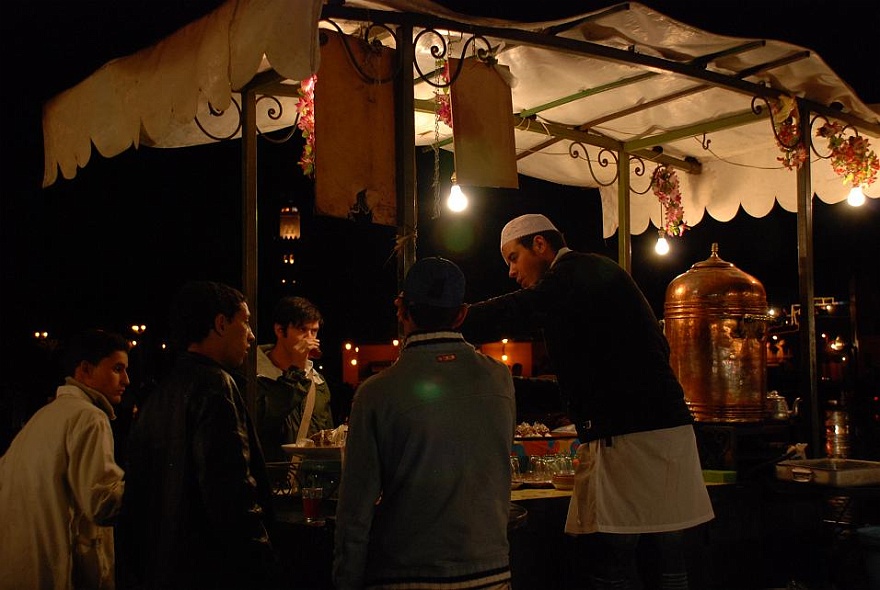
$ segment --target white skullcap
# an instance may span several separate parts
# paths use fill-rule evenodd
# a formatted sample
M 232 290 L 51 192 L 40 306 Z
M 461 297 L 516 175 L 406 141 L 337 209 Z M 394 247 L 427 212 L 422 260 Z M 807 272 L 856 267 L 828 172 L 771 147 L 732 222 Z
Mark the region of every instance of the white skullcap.
M 545 231 L 559 231 L 548 218 L 541 214 L 526 214 L 513 219 L 502 228 L 500 244 L 502 248 L 508 242 L 529 235 Z

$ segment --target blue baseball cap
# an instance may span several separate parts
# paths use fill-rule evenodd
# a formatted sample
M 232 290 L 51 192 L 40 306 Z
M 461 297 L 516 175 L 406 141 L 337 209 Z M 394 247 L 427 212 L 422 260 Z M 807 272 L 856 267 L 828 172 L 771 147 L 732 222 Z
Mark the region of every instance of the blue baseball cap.
M 404 282 L 402 297 L 406 302 L 418 305 L 426 305 L 444 308 L 453 308 L 462 305 L 465 292 L 465 278 L 459 267 L 449 260 L 438 257 L 428 257 L 415 262 L 408 272 Z

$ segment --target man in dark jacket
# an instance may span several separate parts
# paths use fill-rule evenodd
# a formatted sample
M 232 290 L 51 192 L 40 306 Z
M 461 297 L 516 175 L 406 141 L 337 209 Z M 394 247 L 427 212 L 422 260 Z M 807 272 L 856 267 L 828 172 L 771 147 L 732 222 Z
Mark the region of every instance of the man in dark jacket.
M 257 370 L 258 388 L 256 418 L 262 448 L 267 461 L 275 462 L 289 460 L 282 449 L 282 444 L 295 443 L 301 438 L 311 437 L 320 431 L 334 428 L 331 406 L 331 393 L 326 380 L 318 371 L 312 359 L 316 353 L 320 354 L 318 333 L 323 323 L 323 317 L 315 305 L 303 297 L 284 297 L 278 301 L 273 311 L 273 328 L 276 344 L 260 345 L 257 350 Z M 309 422 L 303 424 L 304 415 Z
M 591 581 L 596 589 L 639 587 L 635 557 L 640 535 L 649 532 L 664 548 L 661 554 L 679 556 L 665 565 L 663 587 L 685 588 L 688 580 L 680 550 L 680 530 L 711 520 L 713 512 L 702 478 L 691 418 L 681 387 L 669 363 L 669 346 L 647 301 L 631 277 L 608 257 L 571 251 L 557 228 L 544 215 L 527 214 L 510 221 L 502 230 L 501 251 L 511 276 L 520 286 L 521 290 L 471 305 L 463 327 L 464 336 L 473 342 L 486 342 L 523 327 L 542 330 L 548 354 L 554 366 L 567 411 L 582 443 L 578 450 L 579 462 L 565 532 L 582 536 L 589 548 Z
M 243 363 L 254 336 L 249 325 L 249 309 L 242 293 L 226 285 L 210 282 L 191 282 L 175 298 L 171 320 L 175 344 L 181 352 L 171 373 L 149 396 L 136 421 L 131 434 L 126 493 L 119 525 L 122 586 L 153 589 L 185 589 L 266 588 L 275 586 L 276 560 L 267 531 L 270 517 L 271 492 L 259 443 L 240 391 L 230 372 Z

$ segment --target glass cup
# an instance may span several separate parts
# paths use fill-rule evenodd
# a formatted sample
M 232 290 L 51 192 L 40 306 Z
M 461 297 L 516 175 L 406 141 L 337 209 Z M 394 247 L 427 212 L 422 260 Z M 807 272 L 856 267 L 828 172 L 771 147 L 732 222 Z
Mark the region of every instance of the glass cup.
M 304 519 L 306 524 L 317 526 L 321 526 L 325 524 L 325 520 L 321 514 L 321 503 L 323 495 L 323 487 L 303 487 L 301 490 L 302 498 Z
M 530 482 L 535 483 L 544 483 L 549 482 L 550 476 L 547 459 L 543 456 L 532 455 L 528 457 L 528 466 L 525 479 Z

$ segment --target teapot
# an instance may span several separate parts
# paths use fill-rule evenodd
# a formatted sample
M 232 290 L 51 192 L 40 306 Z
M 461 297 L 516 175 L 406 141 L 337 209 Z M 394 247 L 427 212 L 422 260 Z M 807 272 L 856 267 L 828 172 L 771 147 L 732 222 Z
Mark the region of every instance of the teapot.
M 788 403 L 785 397 L 781 395 L 775 389 L 767 393 L 765 404 L 767 413 L 772 420 L 787 420 L 791 417 L 796 417 L 799 413 L 799 405 L 802 398 L 795 398 L 793 409 L 789 409 Z

